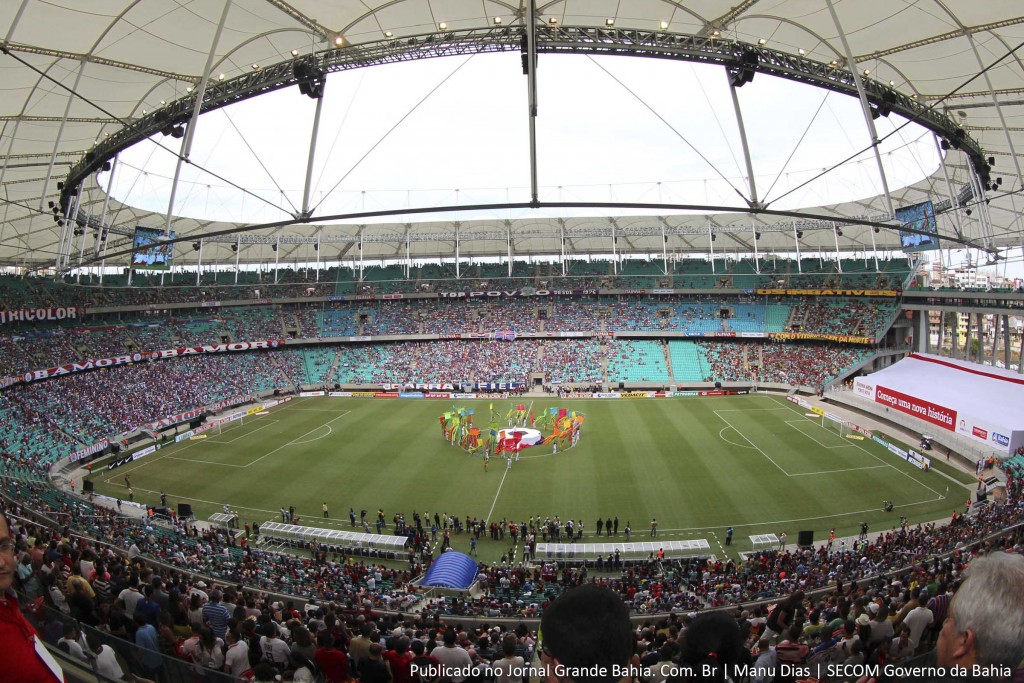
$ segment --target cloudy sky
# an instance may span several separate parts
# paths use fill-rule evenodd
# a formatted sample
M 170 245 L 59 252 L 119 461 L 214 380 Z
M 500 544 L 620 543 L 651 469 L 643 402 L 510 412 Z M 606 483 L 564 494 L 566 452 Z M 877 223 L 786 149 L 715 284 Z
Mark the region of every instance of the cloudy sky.
M 310 205 L 316 215 L 429 206 L 528 201 L 530 181 L 526 81 L 517 54 L 502 53 L 423 60 L 333 74 L 327 84 L 312 179 Z M 540 55 L 538 70 L 538 174 L 541 201 L 620 201 L 745 206 L 749 191 L 738 128 L 724 68 L 715 66 L 642 58 Z M 775 209 L 797 209 L 837 203 L 879 194 L 881 187 L 859 103 L 853 98 L 761 74 L 738 91 L 760 200 Z M 183 171 L 175 213 L 203 219 L 260 223 L 284 219 L 300 210 L 315 103 L 293 87 L 203 115 L 196 132 L 190 164 Z M 174 170 L 175 156 L 146 141 L 121 155 L 113 194 L 127 203 L 165 213 Z M 899 188 L 931 174 L 940 163 L 932 133 L 913 124 L 900 128 L 906 122 L 896 115 L 876 120 L 889 187 Z M 609 211 L 556 209 L 459 212 L 459 218 L 519 218 L 528 215 L 611 215 Z M 223 183 L 206 171 L 212 171 L 251 191 L 257 199 Z M 426 220 L 453 220 L 455 215 L 433 214 Z M 158 137 L 163 144 L 176 149 L 176 140 Z

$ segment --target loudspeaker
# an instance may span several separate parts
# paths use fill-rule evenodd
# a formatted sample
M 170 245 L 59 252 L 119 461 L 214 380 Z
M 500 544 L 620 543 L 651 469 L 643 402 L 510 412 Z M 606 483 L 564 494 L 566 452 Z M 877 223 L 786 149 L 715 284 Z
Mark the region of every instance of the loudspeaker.
M 192 509 L 190 504 L 186 503 L 178 503 L 178 518 L 187 518 L 193 515 Z
M 809 547 L 813 545 L 813 538 L 814 534 L 813 530 L 803 530 L 798 532 L 798 547 Z
M 94 482 L 90 480 L 84 480 L 82 489 L 84 493 L 92 493 L 94 490 Z

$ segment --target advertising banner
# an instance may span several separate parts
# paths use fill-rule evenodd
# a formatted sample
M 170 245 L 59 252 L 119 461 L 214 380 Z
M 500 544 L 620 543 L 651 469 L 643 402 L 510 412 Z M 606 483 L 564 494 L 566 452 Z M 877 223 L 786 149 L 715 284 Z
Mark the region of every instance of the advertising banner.
M 70 462 L 76 462 L 86 457 L 100 452 L 106 448 L 109 444 L 108 440 L 105 439 L 75 452 L 70 457 Z
M 900 293 L 896 290 L 821 289 L 757 289 L 755 293 L 766 295 L 809 296 L 866 297 L 895 297 Z
M 19 322 L 40 322 L 70 320 L 78 318 L 79 308 L 75 307 L 56 307 L 52 308 L 23 309 L 7 311 L 0 311 L 0 325 L 4 325 Z
M 950 431 L 957 430 L 957 411 L 878 385 L 876 389 L 875 401 Z
M 22 378 L 25 383 L 105 367 L 111 367 L 149 360 L 158 360 L 183 356 L 277 348 L 283 344 L 282 340 L 243 342 L 226 344 L 206 345 L 139 353 L 125 354 L 107 358 L 93 359 L 25 373 Z
M 321 397 L 326 395 L 326 391 L 306 391 L 298 393 L 299 397 Z

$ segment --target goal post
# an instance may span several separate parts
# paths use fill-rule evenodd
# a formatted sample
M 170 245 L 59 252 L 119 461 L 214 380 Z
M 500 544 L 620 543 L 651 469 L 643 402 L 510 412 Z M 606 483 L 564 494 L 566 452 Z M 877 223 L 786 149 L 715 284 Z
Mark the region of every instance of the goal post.
M 844 438 L 850 430 L 844 423 L 842 419 L 836 416 L 826 414 L 821 416 L 821 426 L 825 429 L 836 434 L 841 437 Z

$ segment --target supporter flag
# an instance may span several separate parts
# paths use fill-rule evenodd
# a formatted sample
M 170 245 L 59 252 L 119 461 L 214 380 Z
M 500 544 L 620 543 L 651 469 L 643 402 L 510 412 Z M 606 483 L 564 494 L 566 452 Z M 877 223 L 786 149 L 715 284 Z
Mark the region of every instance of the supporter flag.
M 533 410 L 531 408 L 528 418 L 530 426 L 533 427 L 535 423 L 535 418 Z
M 559 408 L 557 413 L 559 418 L 564 418 L 567 414 L 567 409 L 563 408 Z

